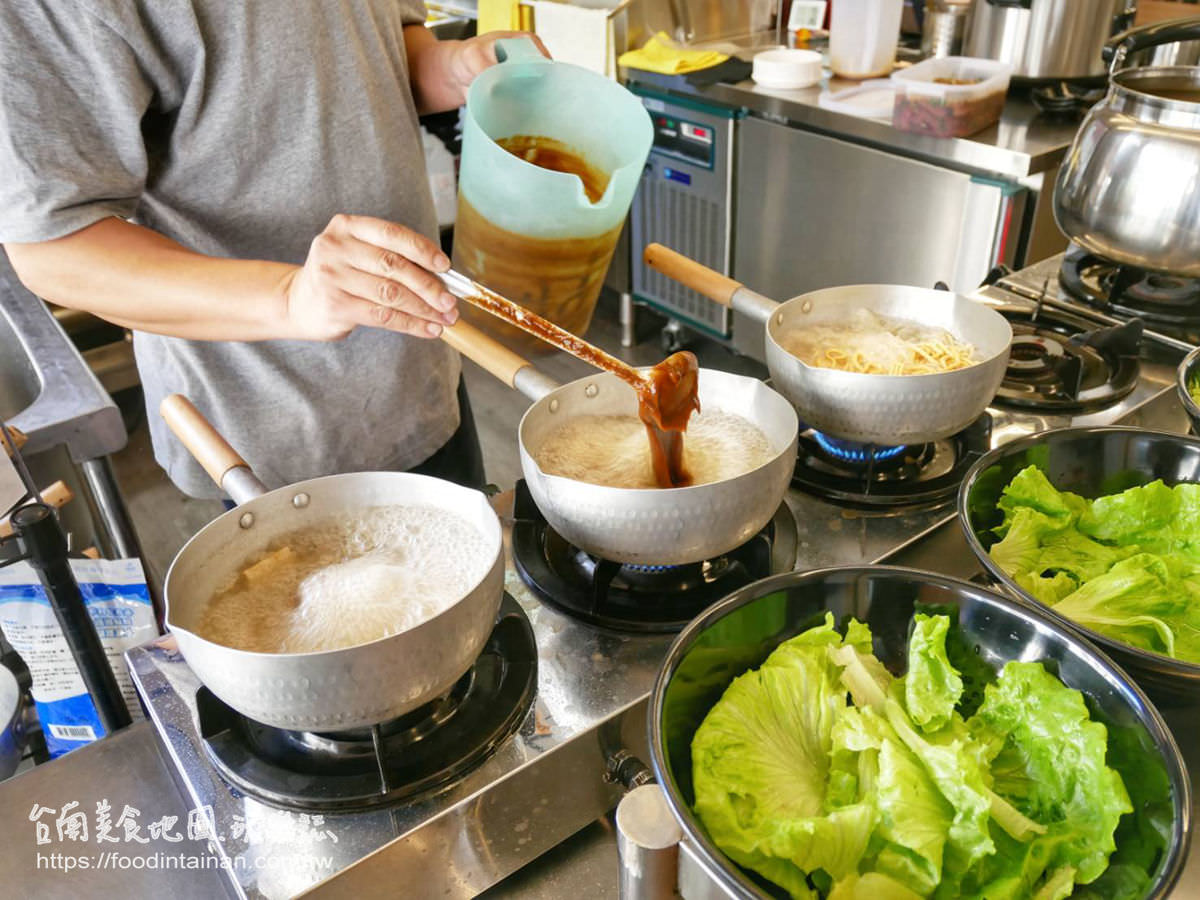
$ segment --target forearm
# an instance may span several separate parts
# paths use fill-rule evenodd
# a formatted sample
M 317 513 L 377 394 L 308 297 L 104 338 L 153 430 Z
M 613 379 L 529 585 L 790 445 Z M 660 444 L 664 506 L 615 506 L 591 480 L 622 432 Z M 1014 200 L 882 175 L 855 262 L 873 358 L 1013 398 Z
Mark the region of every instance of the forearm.
M 454 71 L 454 54 L 461 41 L 440 41 L 423 25 L 411 25 L 404 28 L 404 39 L 408 61 L 410 82 L 418 114 L 423 115 L 454 109 L 463 103 L 464 87 L 458 75 Z
M 61 239 L 31 244 L 9 244 L 5 247 L 16 273 L 33 293 L 62 306 L 84 310 L 124 327 L 197 340 L 237 340 L 248 341 L 295 337 L 287 313 L 287 287 L 298 267 L 280 263 L 208 257 L 192 251 L 154 231 L 110 217 Z

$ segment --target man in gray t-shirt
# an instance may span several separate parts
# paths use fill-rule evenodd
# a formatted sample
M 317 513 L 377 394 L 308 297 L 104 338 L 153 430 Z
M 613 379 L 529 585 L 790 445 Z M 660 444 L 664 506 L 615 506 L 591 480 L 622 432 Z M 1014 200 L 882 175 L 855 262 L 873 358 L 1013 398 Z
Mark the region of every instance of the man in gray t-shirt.
M 417 115 L 460 106 L 472 77 L 495 60 L 492 34 L 463 42 L 437 42 L 425 27 L 421 0 L 5 0 L 0 5 L 0 238 L 20 279 L 37 294 L 62 305 L 83 309 L 132 329 L 157 458 L 180 488 L 194 496 L 218 496 L 218 490 L 163 426 L 156 409 L 166 393 L 183 392 L 210 418 L 270 487 L 333 472 L 414 468 L 444 447 L 459 426 L 459 358 L 436 336 L 457 318 L 455 302 L 432 273 L 449 268 L 435 241 L 436 223 L 424 165 Z

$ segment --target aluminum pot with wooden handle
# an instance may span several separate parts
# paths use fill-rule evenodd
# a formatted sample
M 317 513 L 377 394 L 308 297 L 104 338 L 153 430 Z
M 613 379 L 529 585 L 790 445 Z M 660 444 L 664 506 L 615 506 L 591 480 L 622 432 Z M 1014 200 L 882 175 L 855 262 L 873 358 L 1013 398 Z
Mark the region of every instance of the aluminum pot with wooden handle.
M 612 373 L 598 373 L 560 386 L 521 357 L 462 322 L 444 331 L 443 338 L 462 353 L 535 402 L 521 419 L 518 431 L 522 472 L 535 504 L 558 534 L 584 551 L 615 562 L 646 565 L 679 565 L 714 558 L 746 542 L 773 517 L 785 495 L 795 463 L 799 421 L 790 403 L 760 380 L 709 369 L 700 369 L 698 384 L 701 412 L 719 410 L 741 416 L 763 432 L 772 450 L 771 458 L 756 468 L 725 481 L 674 488 L 629 489 L 593 484 L 546 473 L 537 462 L 539 450 L 548 437 L 569 420 L 582 415 L 638 417 L 637 397 L 631 387 Z
M 897 285 L 854 285 L 813 291 L 779 303 L 758 294 L 739 283 L 659 244 L 647 245 L 644 256 L 647 265 L 716 301 L 766 325 L 765 356 L 773 384 L 792 402 L 806 424 L 832 437 L 880 446 L 926 443 L 956 434 L 976 419 L 993 399 L 1007 367 L 1012 331 L 1006 319 L 992 308 L 952 292 Z M 944 329 L 975 348 L 976 362 L 961 369 L 935 374 L 905 375 L 864 374 L 808 365 L 784 348 L 782 337 L 815 324 L 842 320 L 857 308 Z
M 239 506 L 215 519 L 193 536 L 175 557 L 166 577 L 167 624 L 190 668 L 213 693 L 231 707 L 259 723 L 291 730 L 332 731 L 371 725 L 402 715 L 447 692 L 478 657 L 493 627 L 502 597 L 504 570 L 500 522 L 482 493 L 431 477 L 397 472 L 352 473 L 314 478 L 267 492 L 242 459 L 184 397 L 174 394 L 164 400 L 160 410 L 172 431 Z M 249 561 L 288 533 L 304 529 L 338 514 L 365 515 L 373 507 L 402 506 L 439 508 L 464 520 L 481 534 L 489 561 L 485 575 L 463 596 L 439 614 L 397 634 L 342 649 L 303 653 L 266 653 L 238 650 L 207 640 L 199 629 L 203 614 L 213 595 L 241 572 Z

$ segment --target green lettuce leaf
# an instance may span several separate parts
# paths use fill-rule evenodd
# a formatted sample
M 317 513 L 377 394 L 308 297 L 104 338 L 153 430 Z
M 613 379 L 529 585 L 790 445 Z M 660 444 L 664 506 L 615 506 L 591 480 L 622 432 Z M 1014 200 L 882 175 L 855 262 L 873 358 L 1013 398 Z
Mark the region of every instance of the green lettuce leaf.
M 1110 547 L 1074 530 L 1067 530 L 1050 536 L 1043 541 L 1033 571 L 1044 573 L 1065 572 L 1078 584 L 1106 573 L 1117 562 L 1138 552 L 1136 547 Z
M 1051 575 L 1055 573 L 1067 573 L 1076 585 L 1105 573 L 1118 561 L 1137 552 L 1134 548 L 1110 547 L 1069 527 L 1060 527 L 1060 522 L 1032 509 L 1022 508 L 1013 511 L 1010 528 L 1004 539 L 991 546 L 988 554 L 1007 572 L 1014 575 Z
M 947 835 L 948 844 L 954 851 L 963 867 L 968 867 L 978 859 L 994 851 L 989 828 L 992 803 L 984 772 L 977 759 L 957 735 L 947 735 L 944 743 L 925 738 L 918 734 L 899 703 L 890 698 L 886 705 L 886 717 L 901 740 L 920 761 L 939 791 L 952 808 L 952 814 Z
M 1061 533 L 1071 524 L 1047 516 L 1037 510 L 1026 508 L 1016 508 L 1006 519 L 1006 532 L 1004 537 L 989 548 L 989 554 L 1007 573 L 1041 572 L 1040 566 L 1043 544 L 1053 536 Z
M 998 505 L 1008 514 L 1019 508 L 1031 509 L 1056 522 L 1062 528 L 1067 527 L 1088 510 L 1088 502 L 1074 493 L 1060 491 L 1052 485 L 1042 470 L 1036 466 L 1028 466 L 1016 475 L 1004 490 Z
M 1170 656 L 1175 655 L 1176 634 L 1171 620 L 1187 613 L 1188 593 L 1175 582 L 1164 559 L 1152 554 L 1137 554 L 1116 564 L 1105 574 L 1092 579 L 1054 605 L 1055 610 L 1084 626 L 1139 647 Z
M 991 768 L 994 791 L 1032 819 L 1050 827 L 1044 841 L 1054 846 L 1046 858 L 1046 870 L 1068 867 L 1076 870 L 1073 877 L 1083 884 L 1093 881 L 1103 872 L 1115 847 L 1113 836 L 1122 815 L 1133 810 L 1120 775 L 1106 764 L 1107 732 L 1102 724 L 1092 721 L 1081 694 L 1065 686 L 1037 663 L 1009 662 L 989 690 L 975 718 L 978 724 L 1007 737 Z
M 853 620 L 839 637 L 833 618 L 779 645 L 758 669 L 736 677 L 699 726 L 691 743 L 696 812 L 714 842 L 734 861 L 777 884 L 795 898 L 845 900 L 979 897 L 988 900 L 1060 900 L 1074 893 L 1134 900 L 1169 835 L 1172 808 L 1164 771 L 1147 772 L 1137 784 L 1140 816 L 1121 818 L 1134 807 L 1120 775 L 1105 761 L 1107 751 L 1127 764 L 1145 754 L 1136 733 L 1117 732 L 1113 745 L 1104 726 L 1091 720 L 1081 694 L 1064 686 L 1038 663 L 1009 663 L 999 675 L 973 671 L 983 665 L 948 616 L 919 613 L 914 617 L 906 676 L 894 679 L 871 652 L 871 631 Z M 979 708 L 968 721 L 960 713 L 967 701 Z M 1125 835 L 1115 857 L 1116 834 Z
M 837 880 L 854 872 L 867 844 L 875 818 L 871 805 L 857 804 L 826 812 L 825 807 L 833 724 L 847 706 L 840 670 L 830 659 L 826 649 L 841 642 L 829 616 L 826 623 L 780 645 L 759 669 L 736 678 L 696 731 L 692 744 L 696 812 L 716 844 L 735 861 L 762 874 L 798 897 L 810 896 L 806 874 L 821 869 Z
M 835 768 L 854 756 L 858 762 L 858 802 L 870 802 L 876 807 L 876 828 L 869 851 L 859 867 L 860 872 L 873 871 L 886 876 L 922 896 L 930 895 L 941 879 L 943 858 L 952 811 L 920 761 L 901 741 L 887 719 L 873 708 L 859 709 L 851 707 L 840 717 L 833 730 Z
M 922 896 L 887 876 L 876 872 L 869 872 L 860 876 L 853 874 L 835 884 L 827 900 L 922 900 Z
M 908 670 L 903 680 L 905 705 L 910 718 L 925 732 L 936 731 L 947 725 L 963 691 L 963 682 L 959 672 L 951 665 L 947 656 L 946 641 L 950 620 L 944 616 L 932 617 L 919 613 L 914 616 L 907 658 Z
M 944 851 L 953 811 L 930 778 L 920 761 L 897 739 L 885 739 L 879 751 L 875 801 L 879 812 L 878 836 L 891 846 L 875 860 L 873 868 L 903 883 L 923 896 L 929 896 L 941 880 Z
M 1179 498 L 1173 489 L 1168 487 L 1159 479 L 1146 485 L 1130 488 L 1119 494 L 1101 497 L 1092 501 L 1087 512 L 1080 517 L 1079 528 L 1081 532 L 1102 542 L 1125 545 L 1138 544 L 1149 550 L 1167 550 L 1174 542 L 1172 538 L 1173 524 L 1179 505 Z
M 1078 588 L 1078 584 L 1067 572 L 1059 571 L 1049 576 L 1027 572 L 1018 572 L 1012 573 L 1017 584 L 1037 600 L 1049 606 L 1053 606 Z
M 996 679 L 996 673 L 981 657 L 978 646 L 968 642 L 964 632 L 957 624 L 958 606 L 942 604 L 916 603 L 913 611 L 933 615 L 946 616 L 950 621 L 945 643 L 947 659 L 963 680 L 963 688 L 957 708 L 958 713 L 965 718 L 973 715 L 983 700 L 985 687 Z
M 1172 527 L 1175 552 L 1193 562 L 1200 562 L 1200 484 L 1186 483 L 1176 485 L 1173 489 L 1179 501 L 1178 507 Z
M 1003 491 L 999 504 L 1005 520 L 997 532 L 1004 537 L 991 546 L 988 553 L 1027 593 L 1085 627 L 1149 651 L 1200 664 L 1200 484 L 1181 484 L 1170 488 L 1159 480 L 1089 501 L 1054 488 L 1036 466 L 1023 469 Z

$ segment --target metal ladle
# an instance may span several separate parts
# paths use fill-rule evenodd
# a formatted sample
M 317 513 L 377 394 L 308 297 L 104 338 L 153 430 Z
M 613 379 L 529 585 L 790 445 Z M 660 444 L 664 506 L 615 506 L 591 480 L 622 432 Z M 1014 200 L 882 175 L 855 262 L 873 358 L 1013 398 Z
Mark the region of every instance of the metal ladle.
M 633 387 L 639 398 L 639 413 L 650 437 L 656 479 L 661 487 L 677 487 L 689 485 L 692 480 L 683 463 L 683 435 L 692 412 L 698 409 L 697 382 L 699 367 L 697 358 L 690 351 L 679 351 L 649 369 L 637 369 L 548 320 L 486 288 L 459 272 L 450 270 L 438 275 L 449 291 L 457 297 L 562 350 L 594 366 L 611 372 Z

